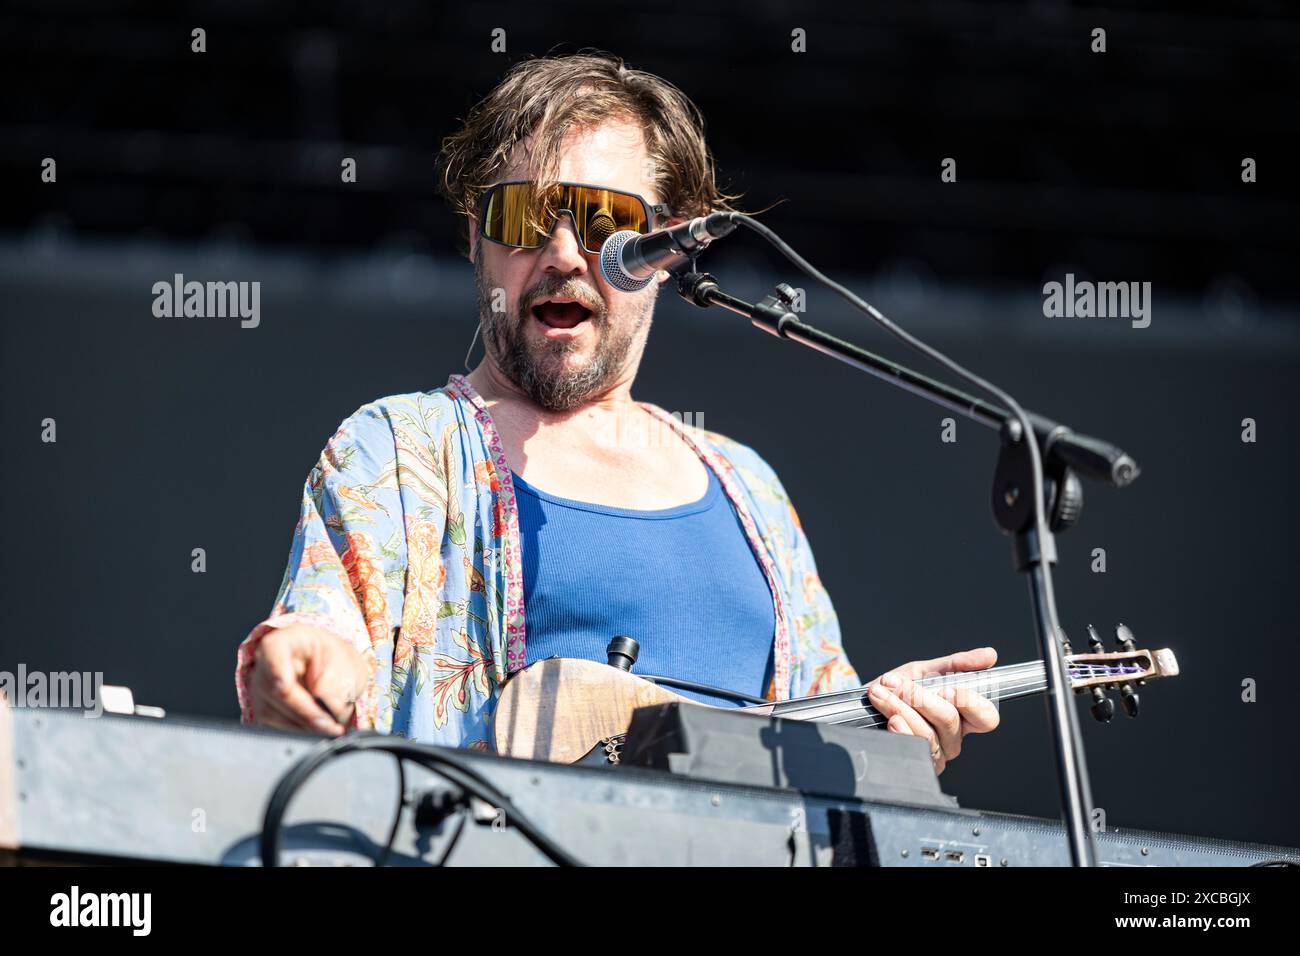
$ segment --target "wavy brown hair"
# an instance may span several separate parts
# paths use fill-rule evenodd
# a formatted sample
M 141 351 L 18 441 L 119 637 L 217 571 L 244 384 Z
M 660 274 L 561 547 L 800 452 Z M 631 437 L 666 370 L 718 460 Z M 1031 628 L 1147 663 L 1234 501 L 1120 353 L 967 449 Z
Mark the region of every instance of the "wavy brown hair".
M 714 211 L 735 209 L 731 204 L 740 196 L 721 191 L 716 181 L 714 159 L 705 141 L 703 116 L 691 100 L 675 86 L 653 74 L 629 68 L 619 57 L 601 51 L 584 50 L 574 54 L 528 59 L 514 65 L 490 93 L 473 106 L 460 128 L 442 141 L 438 164 L 438 192 L 466 219 L 476 216 L 482 191 L 500 179 L 515 146 L 531 135 L 527 177 L 544 185 L 555 182 L 563 139 L 570 130 L 588 128 L 614 118 L 630 119 L 641 127 L 649 156 L 653 162 L 658 202 L 667 203 L 674 216 L 690 218 Z

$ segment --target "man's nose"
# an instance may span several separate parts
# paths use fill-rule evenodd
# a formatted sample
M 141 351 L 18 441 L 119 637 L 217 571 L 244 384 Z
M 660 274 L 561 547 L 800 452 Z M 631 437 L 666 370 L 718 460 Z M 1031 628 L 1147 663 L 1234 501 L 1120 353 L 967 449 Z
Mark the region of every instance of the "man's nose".
M 588 268 L 586 253 L 579 240 L 572 214 L 565 209 L 559 213 L 549 239 L 545 243 L 541 251 L 541 265 L 543 269 L 556 271 L 566 275 L 575 274 L 585 274 Z

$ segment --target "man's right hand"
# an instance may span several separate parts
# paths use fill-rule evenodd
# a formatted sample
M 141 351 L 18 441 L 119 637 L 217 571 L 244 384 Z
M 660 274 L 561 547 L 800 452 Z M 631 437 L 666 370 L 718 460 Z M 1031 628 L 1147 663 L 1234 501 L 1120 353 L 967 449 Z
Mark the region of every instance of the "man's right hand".
M 362 654 L 334 634 L 307 624 L 294 624 L 269 630 L 258 643 L 249 680 L 249 701 L 255 723 L 266 726 L 338 736 L 345 733 L 354 713 L 355 705 L 370 679 L 370 670 Z M 329 713 L 317 703 L 317 698 L 328 708 Z

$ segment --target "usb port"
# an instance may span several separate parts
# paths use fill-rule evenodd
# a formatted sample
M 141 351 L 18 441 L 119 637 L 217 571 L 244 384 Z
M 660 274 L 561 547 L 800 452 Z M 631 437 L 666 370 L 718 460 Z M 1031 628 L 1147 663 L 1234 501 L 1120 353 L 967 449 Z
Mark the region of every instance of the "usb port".
M 940 851 L 935 848 L 922 848 L 921 853 L 923 860 L 936 861 L 940 859 Z
M 960 851 L 948 851 L 945 855 L 946 860 L 949 862 L 960 864 L 964 862 L 964 852 Z

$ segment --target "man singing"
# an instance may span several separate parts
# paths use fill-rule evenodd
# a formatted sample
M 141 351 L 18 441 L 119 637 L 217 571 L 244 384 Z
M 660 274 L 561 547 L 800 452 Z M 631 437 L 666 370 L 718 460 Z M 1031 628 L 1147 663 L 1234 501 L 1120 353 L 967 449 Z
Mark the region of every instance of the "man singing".
M 465 219 L 486 356 L 473 371 L 431 391 L 381 398 L 342 422 L 308 477 L 287 567 L 272 613 L 239 647 L 237 682 L 244 722 L 337 735 L 352 725 L 445 745 L 491 749 L 493 708 L 510 673 L 552 655 L 606 661 L 605 648 L 614 635 L 632 635 L 642 648 L 636 669 L 776 700 L 849 688 L 861 683 L 843 651 L 836 614 L 819 579 L 808 540 L 776 474 L 751 448 L 689 425 L 631 396 L 662 280 L 631 294 L 612 289 L 597 269 L 600 244 L 616 230 L 647 232 L 724 208 L 735 198 L 719 190 L 698 109 L 674 86 L 604 54 L 580 54 L 518 63 L 443 144 L 439 189 Z M 870 699 L 895 732 L 925 737 L 938 772 L 959 752 L 964 733 L 992 731 L 999 723 L 995 706 L 977 694 L 927 691 L 912 682 L 926 674 L 984 669 L 997 659 L 991 647 L 897 667 L 872 684 Z M 686 696 L 721 706 L 731 701 L 701 693 Z

